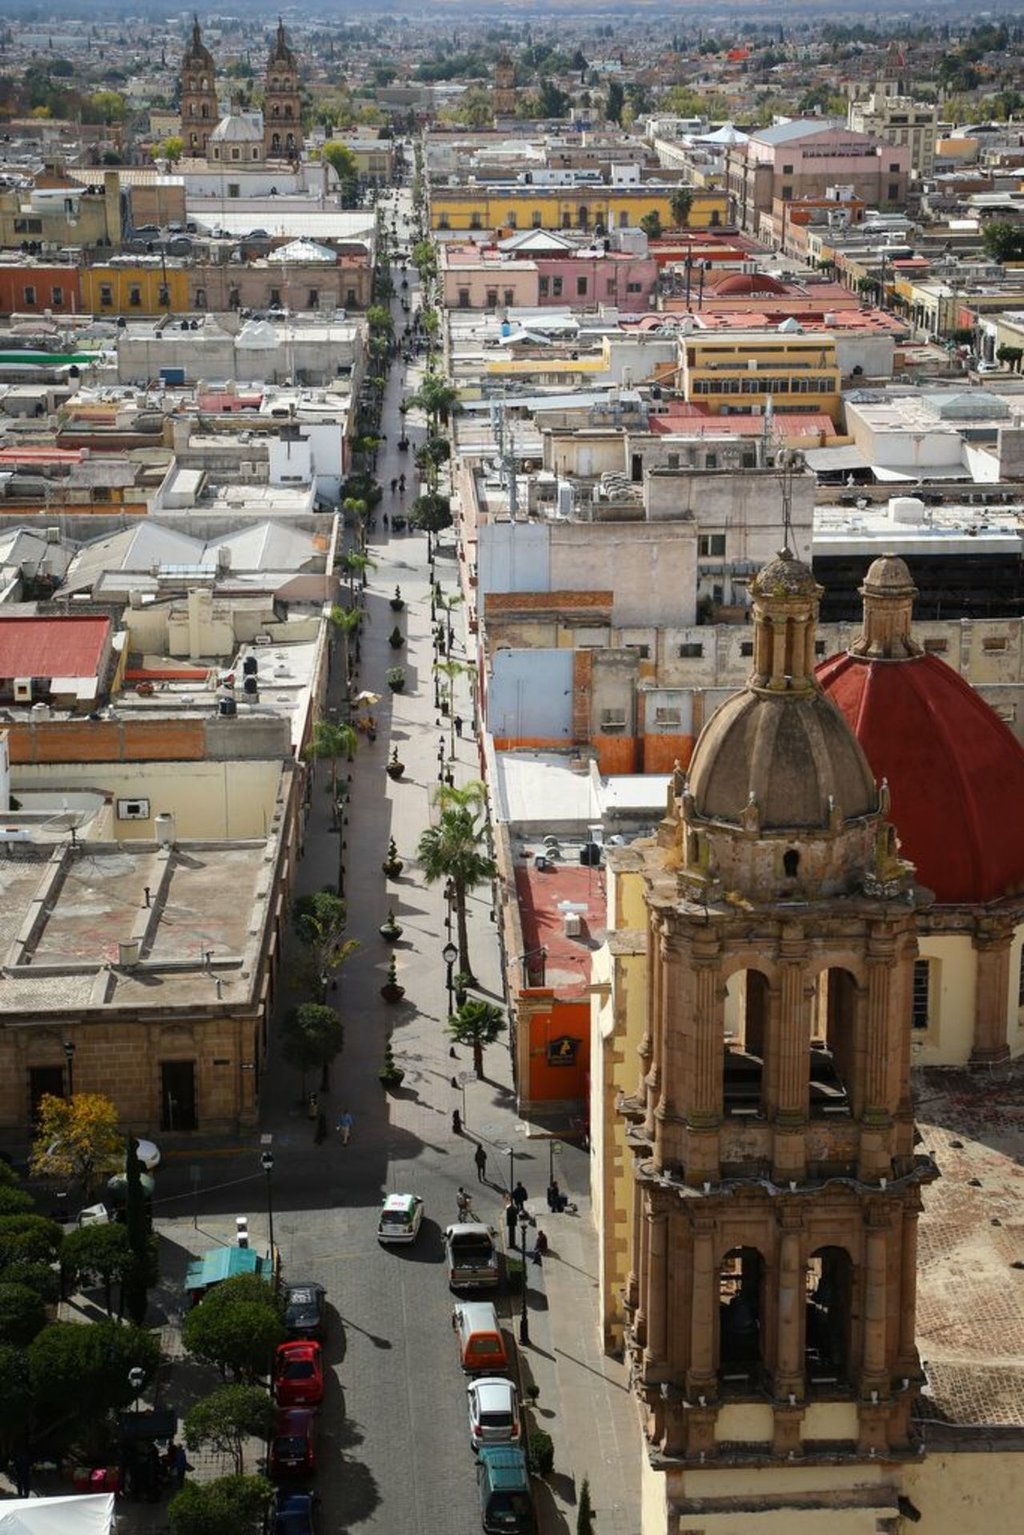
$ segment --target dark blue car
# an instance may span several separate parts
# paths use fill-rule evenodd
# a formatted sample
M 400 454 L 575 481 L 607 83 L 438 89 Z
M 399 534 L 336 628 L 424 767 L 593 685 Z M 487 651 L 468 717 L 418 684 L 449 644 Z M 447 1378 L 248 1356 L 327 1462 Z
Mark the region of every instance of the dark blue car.
M 293 1492 L 277 1495 L 273 1506 L 271 1530 L 273 1535 L 315 1535 L 315 1496 L 307 1492 Z

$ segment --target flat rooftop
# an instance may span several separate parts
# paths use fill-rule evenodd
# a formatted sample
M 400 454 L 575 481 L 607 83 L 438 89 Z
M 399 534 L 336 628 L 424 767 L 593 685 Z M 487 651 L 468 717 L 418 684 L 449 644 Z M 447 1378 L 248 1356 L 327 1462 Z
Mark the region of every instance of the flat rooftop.
M 156 844 L 62 844 L 57 849 L 19 842 L 0 863 L 0 1019 L 81 1009 L 196 1007 L 237 1006 L 251 1002 L 273 876 L 275 836 L 265 841 L 179 843 L 165 848 Z M 139 942 L 138 963 L 121 964 L 121 942 Z
M 547 986 L 564 996 L 583 995 L 590 982 L 592 954 L 606 938 L 607 893 L 605 868 L 582 866 L 579 860 L 585 842 L 561 840 L 553 862 L 553 850 L 540 842 L 531 843 L 515 864 L 515 883 L 529 984 Z M 570 923 L 579 928 L 578 934 L 570 931 Z M 543 966 L 538 951 L 544 949 Z M 544 868 L 536 861 L 543 857 Z
M 925 1190 L 918 1246 L 917 1342 L 930 1384 L 916 1412 L 928 1438 L 944 1429 L 1024 1428 L 1024 1210 L 1024 1058 L 990 1074 L 926 1067 L 914 1071 L 917 1120 L 923 1146 L 934 1156 L 943 1176 Z M 983 1446 L 983 1433 L 972 1435 Z

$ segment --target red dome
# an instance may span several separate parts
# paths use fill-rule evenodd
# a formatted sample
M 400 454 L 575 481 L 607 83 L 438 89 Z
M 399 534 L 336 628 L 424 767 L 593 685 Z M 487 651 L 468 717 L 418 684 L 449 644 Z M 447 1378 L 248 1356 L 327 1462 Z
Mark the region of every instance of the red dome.
M 762 273 L 752 274 L 734 273 L 725 277 L 714 285 L 712 297 L 727 296 L 784 295 L 787 291 L 786 287 L 775 279 Z
M 938 902 L 955 904 L 991 901 L 1024 888 L 1024 751 L 1010 730 L 964 680 L 936 656 L 924 654 L 898 659 L 875 659 L 867 655 L 842 654 L 823 661 L 815 675 L 851 725 L 878 780 L 888 779 L 891 798 L 891 819 L 899 835 L 904 855 L 916 865 L 918 882 L 935 892 Z

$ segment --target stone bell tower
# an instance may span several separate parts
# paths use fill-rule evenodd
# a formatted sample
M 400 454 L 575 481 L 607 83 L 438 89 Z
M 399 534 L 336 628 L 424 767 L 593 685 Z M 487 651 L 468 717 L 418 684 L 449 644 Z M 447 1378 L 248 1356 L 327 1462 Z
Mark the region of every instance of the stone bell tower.
M 301 105 L 297 60 L 287 42 L 283 22 L 279 20 L 274 47 L 269 57 L 266 70 L 264 104 L 264 153 L 266 158 L 296 160 L 302 148 Z
M 741 1468 L 730 1492 L 764 1509 L 806 1507 L 815 1533 L 838 1488 L 879 1484 L 872 1508 L 888 1508 L 887 1468 L 907 1452 L 910 1411 L 922 1378 L 915 1343 L 916 1235 L 921 1186 L 935 1174 L 929 1160 L 915 1155 L 910 1085 L 911 999 L 919 893 L 886 817 L 888 802 L 847 722 L 814 680 L 815 627 L 821 591 L 808 568 L 784 550 L 752 582 L 754 667 L 746 687 L 714 713 L 697 743 L 686 780 L 677 772 L 657 841 L 646 857 L 648 1013 L 636 1095 L 621 1100 L 636 1182 L 626 1339 L 634 1389 L 641 1402 L 651 1465 L 665 1472 L 670 1531 L 703 1522 L 682 1517 L 723 1497 L 722 1466 Z
M 220 118 L 216 89 L 216 70 L 212 55 L 203 43 L 198 17 L 195 17 L 190 41 L 183 58 L 181 70 L 181 131 L 184 155 L 198 159 L 206 155 L 208 140 Z
M 517 96 L 515 81 L 515 67 L 514 62 L 508 53 L 503 52 L 495 62 L 493 80 L 493 101 L 495 118 L 507 118 L 515 115 Z

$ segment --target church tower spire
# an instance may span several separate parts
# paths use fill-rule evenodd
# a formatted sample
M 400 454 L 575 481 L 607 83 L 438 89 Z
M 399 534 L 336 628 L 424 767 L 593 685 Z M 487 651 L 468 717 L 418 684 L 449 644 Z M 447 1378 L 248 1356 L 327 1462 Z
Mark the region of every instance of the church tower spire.
M 264 153 L 266 158 L 295 160 L 303 148 L 301 120 L 302 109 L 297 60 L 287 41 L 283 20 L 279 19 L 274 46 L 267 61 L 264 95 Z
M 219 119 L 216 85 L 216 69 L 212 55 L 203 42 L 198 16 L 194 15 L 191 37 L 182 60 L 181 73 L 181 134 L 185 155 L 191 158 L 200 158 L 206 156 L 209 139 Z

